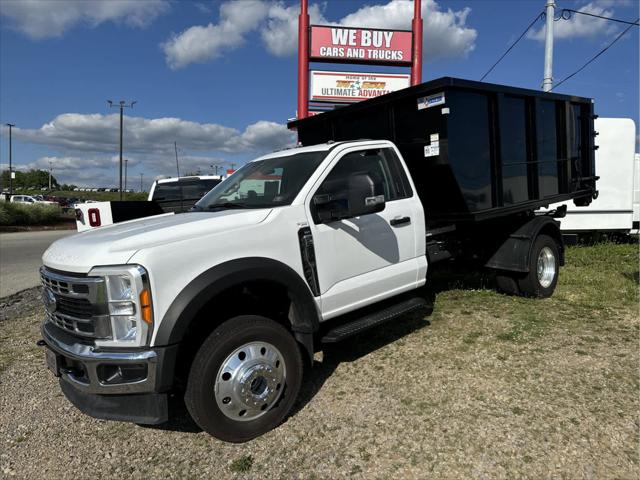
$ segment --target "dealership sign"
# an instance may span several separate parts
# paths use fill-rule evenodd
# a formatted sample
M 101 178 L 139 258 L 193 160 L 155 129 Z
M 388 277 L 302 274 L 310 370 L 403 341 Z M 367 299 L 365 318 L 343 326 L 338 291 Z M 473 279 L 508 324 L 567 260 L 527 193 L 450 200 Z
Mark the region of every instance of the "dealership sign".
M 310 57 L 311 61 L 322 61 L 336 63 L 358 63 L 396 65 L 410 65 L 412 60 L 412 31 L 349 28 L 324 26 L 311 26 L 311 34 Z
M 410 75 L 406 74 L 349 73 L 345 72 L 311 71 L 311 101 L 330 102 L 355 102 L 372 98 L 405 88 L 410 85 Z

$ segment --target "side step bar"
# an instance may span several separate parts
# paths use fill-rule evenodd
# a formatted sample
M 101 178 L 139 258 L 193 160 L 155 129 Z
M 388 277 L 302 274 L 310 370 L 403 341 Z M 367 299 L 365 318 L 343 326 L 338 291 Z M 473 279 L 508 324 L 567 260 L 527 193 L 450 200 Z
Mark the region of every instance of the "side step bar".
M 414 297 L 383 309 L 352 320 L 329 331 L 321 340 L 322 343 L 335 343 L 377 326 L 398 317 L 419 309 L 432 310 L 432 307 L 422 298 Z

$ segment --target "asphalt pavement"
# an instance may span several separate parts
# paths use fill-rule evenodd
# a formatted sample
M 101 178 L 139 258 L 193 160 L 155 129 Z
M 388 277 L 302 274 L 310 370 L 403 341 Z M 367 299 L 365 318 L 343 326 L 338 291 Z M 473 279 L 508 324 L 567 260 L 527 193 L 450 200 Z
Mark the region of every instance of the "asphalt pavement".
M 38 270 L 41 264 L 41 257 L 50 244 L 59 239 L 77 232 L 73 230 L 52 230 L 50 231 L 39 231 L 8 233 L 0 233 L 0 298 L 8 296 L 18 292 L 38 285 L 40 280 Z

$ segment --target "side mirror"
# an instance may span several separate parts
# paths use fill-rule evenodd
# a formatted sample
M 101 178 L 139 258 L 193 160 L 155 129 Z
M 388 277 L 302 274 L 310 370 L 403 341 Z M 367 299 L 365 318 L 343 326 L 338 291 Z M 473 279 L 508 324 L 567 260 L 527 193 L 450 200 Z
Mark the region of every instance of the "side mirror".
M 351 175 L 345 181 L 341 182 L 343 188 L 335 188 L 331 193 L 315 195 L 314 202 L 319 220 L 324 223 L 380 212 L 385 209 L 385 202 L 382 183 L 374 181 L 370 174 L 358 172 Z

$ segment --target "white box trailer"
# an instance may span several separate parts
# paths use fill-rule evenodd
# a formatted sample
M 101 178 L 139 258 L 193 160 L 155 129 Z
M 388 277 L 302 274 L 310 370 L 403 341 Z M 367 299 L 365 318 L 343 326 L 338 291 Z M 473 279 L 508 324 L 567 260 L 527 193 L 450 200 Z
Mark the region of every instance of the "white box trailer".
M 565 202 L 549 205 L 549 211 L 566 204 L 567 210 L 566 217 L 561 219 L 561 229 L 564 234 L 599 232 L 608 233 L 638 233 L 640 218 L 640 155 L 635 153 L 636 129 L 634 121 L 626 118 L 597 118 L 595 122 L 595 130 L 598 134 L 595 144 L 599 147 L 595 152 L 596 174 L 600 177 L 597 183 L 598 197 L 588 206 L 577 207 L 571 202 Z

